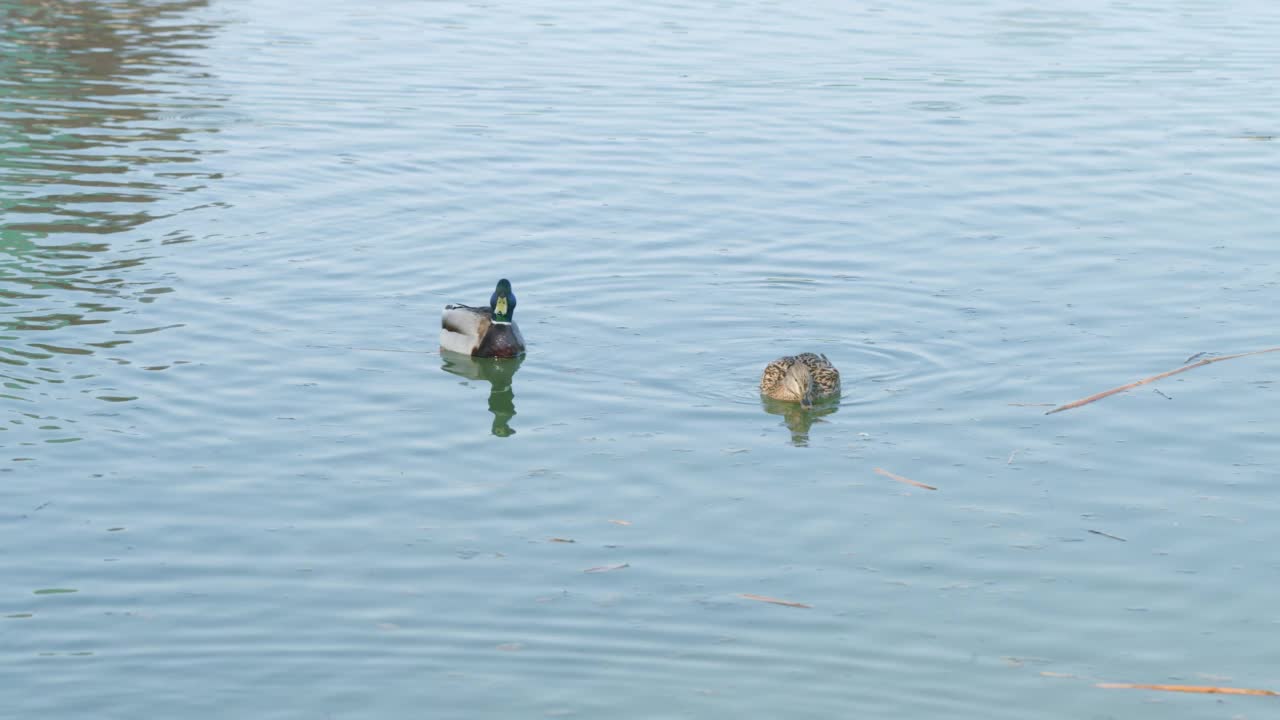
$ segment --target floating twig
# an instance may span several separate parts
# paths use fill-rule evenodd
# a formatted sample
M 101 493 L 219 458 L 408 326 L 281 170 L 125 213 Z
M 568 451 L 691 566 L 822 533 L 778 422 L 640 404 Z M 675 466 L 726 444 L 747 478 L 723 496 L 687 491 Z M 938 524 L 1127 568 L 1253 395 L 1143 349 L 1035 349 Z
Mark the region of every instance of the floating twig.
M 933 486 L 907 478 L 888 471 L 881 468 L 874 468 L 875 472 L 882 475 L 899 482 L 930 490 L 938 490 Z
M 1101 531 L 1092 529 L 1087 529 L 1087 532 L 1091 533 L 1112 539 L 1118 541 L 1127 542 L 1127 539 Z
M 1159 684 L 1111 683 L 1098 683 L 1096 687 L 1112 689 L 1139 689 L 1189 693 L 1246 695 L 1261 696 L 1280 696 L 1280 693 L 1271 690 L 1210 686 L 1175 685 Z
M 1005 465 L 1011 465 L 1016 455 L 1020 449 L 1016 449 L 1011 452 L 1007 461 Z
M 740 597 L 756 601 L 780 605 L 790 607 L 810 609 L 812 606 L 807 604 L 779 599 L 753 594 L 740 594 Z
M 614 565 L 600 566 L 589 568 L 583 571 L 585 573 L 599 573 L 617 570 L 629 567 L 629 563 L 623 563 Z
M 576 541 L 570 538 L 552 537 L 548 539 L 549 542 L 558 543 L 575 543 Z
M 1280 351 L 1280 347 L 1266 349 L 1210 358 L 1206 358 L 1194 363 L 1099 393 L 1055 408 L 1044 414 L 1052 414 L 1082 406 L 1124 391 L 1202 366 L 1221 361 L 1254 355 Z
M 1171 396 L 1166 394 L 1157 388 L 1153 388 L 1153 391 L 1157 394 L 1165 398 L 1165 399 L 1172 400 Z
M 1007 403 L 1007 405 L 1017 407 L 1051 407 L 1055 405 L 1054 403 Z
M 401 349 L 346 346 L 318 345 L 306 345 L 306 347 L 322 349 L 337 349 L 357 351 L 402 353 L 415 354 L 438 355 L 439 351 L 428 351 Z

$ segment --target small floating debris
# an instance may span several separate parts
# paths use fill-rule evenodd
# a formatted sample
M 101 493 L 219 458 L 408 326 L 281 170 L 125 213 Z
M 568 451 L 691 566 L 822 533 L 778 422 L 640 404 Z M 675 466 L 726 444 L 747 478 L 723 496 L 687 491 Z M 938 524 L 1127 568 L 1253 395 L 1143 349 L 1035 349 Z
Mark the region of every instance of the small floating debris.
M 760 595 L 743 593 L 740 597 L 760 602 L 780 605 L 789 607 L 802 608 L 808 609 L 813 607 L 807 604 L 779 599 Z
M 1105 398 L 1115 394 L 1202 366 L 1225 360 L 1280 351 L 1280 346 L 1266 349 L 1204 359 L 1188 365 L 1105 391 L 1057 407 L 1044 414 L 1052 414 L 1079 407 Z
M 629 563 L 621 563 L 621 564 L 601 566 L 594 567 L 586 569 L 582 572 L 587 573 L 598 573 L 618 570 L 629 567 Z
M 625 520 L 615 519 L 611 519 L 607 522 L 618 525 L 624 526 L 628 526 L 632 525 L 631 521 Z
M 1109 538 L 1118 541 L 1127 542 L 1127 539 L 1112 534 L 1097 530 L 1092 529 L 1088 529 L 1087 532 Z
M 1271 690 L 1228 687 L 1158 684 L 1118 683 L 1097 683 L 1096 687 L 1111 689 L 1139 689 L 1189 693 L 1212 694 L 1249 695 L 1256 696 L 1280 696 L 1280 693 Z
M 1048 664 L 1053 661 L 1048 658 L 1029 656 L 1025 657 L 1015 656 L 1002 656 L 1002 660 L 1008 665 L 1012 667 L 1022 667 L 1028 664 L 1043 665 Z
M 79 591 L 76 589 L 62 588 L 46 588 L 33 591 L 33 594 L 40 595 L 60 594 L 75 593 Z
M 576 543 L 576 540 L 568 538 L 554 537 L 548 538 L 548 542 L 557 543 Z
M 874 472 L 887 477 L 895 481 L 930 490 L 937 490 L 937 487 L 933 486 L 907 478 L 877 467 Z

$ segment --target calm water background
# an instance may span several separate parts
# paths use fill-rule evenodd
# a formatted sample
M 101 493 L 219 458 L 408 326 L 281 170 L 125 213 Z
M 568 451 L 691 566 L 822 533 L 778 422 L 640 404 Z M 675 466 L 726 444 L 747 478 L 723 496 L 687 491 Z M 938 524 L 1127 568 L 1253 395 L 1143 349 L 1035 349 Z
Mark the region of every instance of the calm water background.
M 1096 689 L 1099 680 L 1280 688 L 1278 354 L 1220 362 L 1068 413 L 1044 417 L 1046 407 L 1178 366 L 1195 354 L 1274 347 L 1279 288 L 1280 10 L 1271 2 L 1083 2 L 1055 12 L 1038 3 L 504 3 L 0 0 L 0 372 L 4 377 L 0 480 L 0 706 L 13 717 L 1261 718 L 1275 713 L 1275 701 Z M 529 356 L 519 367 L 447 362 L 435 352 L 441 305 L 482 303 L 499 276 L 513 279 Z M 761 404 L 754 382 L 769 358 L 802 350 L 825 352 L 842 368 L 847 393 L 835 412 L 807 417 Z M 929 493 L 873 473 L 877 466 L 940 488 Z M 750 601 L 743 592 L 808 603 L 806 610 Z

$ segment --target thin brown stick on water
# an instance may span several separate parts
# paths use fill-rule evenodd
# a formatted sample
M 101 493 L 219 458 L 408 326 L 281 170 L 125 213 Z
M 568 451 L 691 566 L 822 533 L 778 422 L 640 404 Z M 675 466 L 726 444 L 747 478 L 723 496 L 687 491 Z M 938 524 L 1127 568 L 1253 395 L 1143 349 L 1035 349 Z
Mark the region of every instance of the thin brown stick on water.
M 1254 355 L 1280 351 L 1280 347 L 1266 349 L 1210 358 L 1206 358 L 1194 363 L 1099 393 L 1059 406 L 1048 411 L 1044 414 L 1052 414 L 1079 407 L 1105 398 L 1118 393 L 1199 367 L 1221 361 Z
M 812 606 L 802 603 L 784 600 L 761 595 L 742 593 L 740 597 L 766 603 L 776 604 L 789 607 L 802 608 L 811 608 Z
M 936 487 L 920 482 L 904 477 L 880 468 L 874 468 L 874 472 L 882 475 L 899 482 L 926 489 L 937 491 Z
M 1112 689 L 1139 689 L 1189 693 L 1245 695 L 1262 696 L 1280 696 L 1280 693 L 1271 690 L 1227 687 L 1155 684 L 1119 683 L 1098 683 L 1096 687 Z

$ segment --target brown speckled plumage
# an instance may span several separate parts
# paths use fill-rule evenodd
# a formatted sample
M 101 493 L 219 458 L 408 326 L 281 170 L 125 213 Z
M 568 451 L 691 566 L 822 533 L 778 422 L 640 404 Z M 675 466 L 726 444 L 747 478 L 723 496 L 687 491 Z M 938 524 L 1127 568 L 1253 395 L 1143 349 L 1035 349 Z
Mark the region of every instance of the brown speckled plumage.
M 760 384 L 760 392 L 770 398 L 792 402 L 804 402 L 807 387 L 809 400 L 816 400 L 834 397 L 840 395 L 840 379 L 839 372 L 824 355 L 812 353 L 803 353 L 793 356 L 786 356 L 769 363 L 763 371 Z

